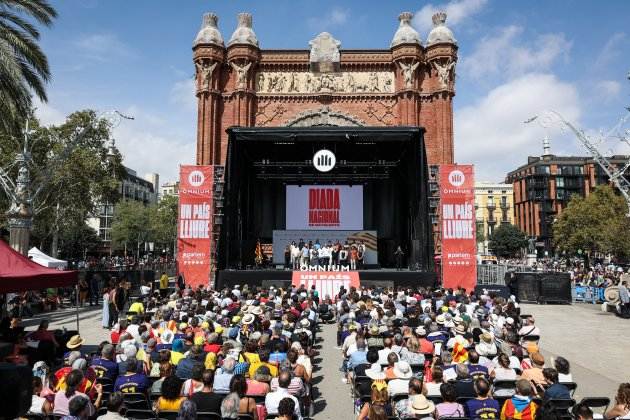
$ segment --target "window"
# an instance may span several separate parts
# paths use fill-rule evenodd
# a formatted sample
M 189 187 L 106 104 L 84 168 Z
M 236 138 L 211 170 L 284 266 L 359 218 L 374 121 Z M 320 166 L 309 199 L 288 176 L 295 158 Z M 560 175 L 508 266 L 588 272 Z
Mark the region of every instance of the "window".
M 560 188 L 564 187 L 564 178 L 560 177 L 556 177 L 556 187 Z
M 550 174 L 550 167 L 547 165 L 539 165 L 535 167 L 535 173 L 538 174 Z

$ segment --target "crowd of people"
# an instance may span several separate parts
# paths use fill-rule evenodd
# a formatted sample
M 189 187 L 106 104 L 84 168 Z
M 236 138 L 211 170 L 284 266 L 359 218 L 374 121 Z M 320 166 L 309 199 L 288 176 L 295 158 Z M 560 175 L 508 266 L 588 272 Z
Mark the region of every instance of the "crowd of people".
M 48 321 L 43 321 L 37 330 L 26 335 L 23 341 L 50 351 L 23 358 L 20 363 L 33 363 L 33 398 L 29 413 L 34 416 L 56 415 L 66 420 L 97 418 L 104 420 L 128 418 L 177 418 L 182 420 L 204 418 L 299 419 L 312 412 L 313 345 L 318 331 L 317 291 L 302 288 L 254 290 L 245 286 L 219 291 L 182 288 L 163 297 L 159 289 L 120 303 L 108 340 L 100 343 L 96 351 L 88 352 L 80 335 L 74 335 L 65 342 L 48 329 Z M 113 290 L 124 295 L 126 286 L 123 280 Z
M 455 291 L 401 290 L 394 292 L 377 289 L 343 293 L 336 304 L 339 331 L 338 342 L 343 357 L 342 380 L 350 385 L 358 420 L 385 420 L 392 417 L 403 418 L 450 419 L 454 418 L 527 420 L 573 418 L 584 420 L 593 418 L 593 408 L 608 406 L 608 398 L 585 399 L 578 404 L 572 399 L 577 386 L 573 380 L 568 361 L 560 356 L 548 361 L 541 353 L 538 344 L 542 334 L 533 317 L 521 313 L 515 298 L 506 299 L 485 294 L 477 296 Z M 630 384 L 620 384 L 612 409 L 602 414 L 605 419 L 630 418 Z
M 364 258 L 366 251 L 366 246 L 364 242 L 360 241 L 353 243 L 346 241 L 342 244 L 340 241 L 321 243 L 319 239 L 306 241 L 300 237 L 299 241 L 294 241 L 286 245 L 284 252 L 285 260 L 285 267 L 295 270 L 299 270 L 301 266 L 318 265 L 324 267 L 332 265 L 337 265 L 350 268 L 352 270 L 361 269 L 364 265 Z
M 584 420 L 593 419 L 593 409 L 600 406 L 587 399 L 577 404 L 572 399 L 577 386 L 573 379 L 569 362 L 564 358 L 546 359 L 537 345 L 543 335 L 532 316 L 522 314 L 514 297 L 507 299 L 485 293 L 477 296 L 451 290 L 414 288 L 342 288 L 337 295 L 320 297 L 316 290 L 302 287 L 276 288 L 233 287 L 217 291 L 205 288 L 178 287 L 167 292 L 144 284 L 139 297 L 117 302 L 116 318 L 112 318 L 109 339 L 100 343 L 95 351 L 88 351 L 80 334 L 64 337 L 49 330 L 48 320 L 42 321 L 37 330 L 19 337 L 11 362 L 33 366 L 31 417 L 55 415 L 65 420 L 143 418 L 175 418 L 183 420 L 201 418 L 299 419 L 313 415 L 313 380 L 317 337 L 322 321 L 336 324 L 338 349 L 341 353 L 342 381 L 350 387 L 357 420 L 386 420 L 391 418 L 538 420 L 569 418 Z M 605 419 L 630 418 L 630 384 L 621 384 L 611 409 L 603 413 Z M 125 294 L 125 281 L 113 288 L 115 292 Z M 349 418 L 351 413 L 340 413 L 340 418 Z

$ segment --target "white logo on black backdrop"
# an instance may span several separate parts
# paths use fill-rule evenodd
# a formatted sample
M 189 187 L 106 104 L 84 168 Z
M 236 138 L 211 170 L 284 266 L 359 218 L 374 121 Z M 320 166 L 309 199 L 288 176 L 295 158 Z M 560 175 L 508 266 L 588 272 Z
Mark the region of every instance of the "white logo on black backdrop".
M 333 152 L 323 149 L 315 153 L 313 160 L 313 164 L 316 169 L 321 172 L 328 172 L 334 168 L 336 164 L 336 158 Z

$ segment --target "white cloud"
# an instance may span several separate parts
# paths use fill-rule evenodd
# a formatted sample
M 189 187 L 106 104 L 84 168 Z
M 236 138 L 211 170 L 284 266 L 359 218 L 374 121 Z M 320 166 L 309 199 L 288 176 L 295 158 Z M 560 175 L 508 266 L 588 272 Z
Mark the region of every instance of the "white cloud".
M 454 114 L 455 124 L 456 162 L 476 164 L 477 179 L 502 181 L 508 172 L 526 163 L 527 156 L 538 156 L 542 151 L 541 141 L 546 132 L 537 124 L 524 125 L 523 121 L 548 109 L 557 111 L 570 121 L 577 122 L 581 113 L 577 88 L 572 85 L 562 81 L 552 74 L 530 73 L 494 88 L 484 97 L 472 104 L 456 110 Z M 561 133 L 560 130 L 550 129 L 552 152 L 559 154 L 577 153 L 578 144 L 570 135 Z
M 343 9 L 339 7 L 334 7 L 331 11 L 322 16 L 318 17 L 312 17 L 308 19 L 308 24 L 310 28 L 316 31 L 321 31 L 329 29 L 333 27 L 341 26 L 346 23 L 350 14 L 349 9 Z
M 461 60 L 461 73 L 474 79 L 485 78 L 499 74 L 505 77 L 513 77 L 533 71 L 539 72 L 547 70 L 559 59 L 568 60 L 572 44 L 562 33 L 556 34 L 552 33 L 539 36 L 530 43 L 523 42 L 520 38 L 523 33 L 523 28 L 515 25 L 500 28 L 496 33 L 485 37 L 478 42 L 472 53 Z
M 487 0 L 453 0 L 443 6 L 437 6 L 431 3 L 425 5 L 419 11 L 415 13 L 413 20 L 413 25 L 419 32 L 422 38 L 425 39 L 432 27 L 432 16 L 439 11 L 445 11 L 447 14 L 447 22 L 448 26 L 456 26 L 463 22 L 467 19 L 480 12 L 487 4 Z
M 80 40 L 77 40 L 74 44 L 78 49 L 80 54 L 85 58 L 101 62 L 106 62 L 125 57 L 129 57 L 133 55 L 131 49 L 114 34 L 106 33 L 98 33 L 83 36 Z
M 597 94 L 600 98 L 606 102 L 616 98 L 620 94 L 622 87 L 621 83 L 617 81 L 613 80 L 604 80 L 597 82 L 595 86 Z
M 603 68 L 607 66 L 618 57 L 620 56 L 623 50 L 619 45 L 626 42 L 626 34 L 622 32 L 619 32 L 612 35 L 607 41 L 604 45 L 594 62 L 596 67 Z
M 193 111 L 193 112 L 197 110 L 197 99 L 195 95 L 195 80 L 191 78 L 182 80 L 175 83 L 171 89 L 170 96 L 170 101 L 175 104 L 183 106 L 185 110 Z
M 33 105 L 36 109 L 36 115 L 39 120 L 40 124 L 44 126 L 57 125 L 64 123 L 66 119 L 66 114 L 60 110 L 52 106 L 48 103 L 43 102 L 37 98 L 34 98 Z
M 159 173 L 161 182 L 174 180 L 178 179 L 179 164 L 195 164 L 196 148 L 196 141 L 194 137 L 194 122 L 191 121 L 190 135 L 173 134 L 169 128 L 169 121 L 158 116 L 142 112 L 135 107 L 133 107 L 123 112 L 134 117 L 134 121 L 122 121 L 120 125 L 114 129 L 113 136 L 116 140 L 116 145 L 122 154 L 124 164 L 133 169 L 141 176 L 147 173 Z

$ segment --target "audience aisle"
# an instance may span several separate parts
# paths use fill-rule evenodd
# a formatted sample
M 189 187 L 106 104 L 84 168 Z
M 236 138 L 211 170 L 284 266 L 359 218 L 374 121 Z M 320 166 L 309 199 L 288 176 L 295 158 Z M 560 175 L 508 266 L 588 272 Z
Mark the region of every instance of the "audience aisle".
M 336 346 L 336 341 L 337 327 L 334 323 L 330 325 L 322 325 L 320 335 L 324 339 L 320 343 L 319 354 L 318 358 L 323 361 L 320 365 L 320 369 L 316 374 L 319 378 L 315 380 L 319 395 L 315 404 L 316 410 L 314 419 L 318 420 L 337 419 L 347 419 L 354 418 L 353 411 L 353 404 L 350 394 L 350 390 L 349 386 L 341 381 L 342 374 L 339 370 L 342 361 L 341 352 Z

